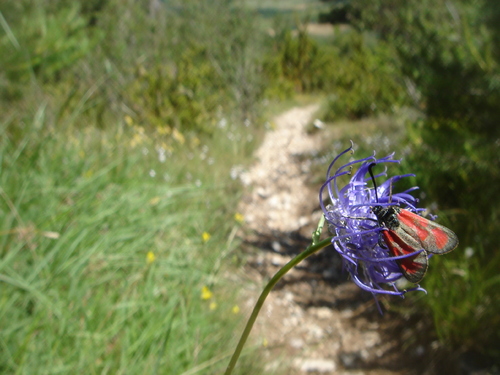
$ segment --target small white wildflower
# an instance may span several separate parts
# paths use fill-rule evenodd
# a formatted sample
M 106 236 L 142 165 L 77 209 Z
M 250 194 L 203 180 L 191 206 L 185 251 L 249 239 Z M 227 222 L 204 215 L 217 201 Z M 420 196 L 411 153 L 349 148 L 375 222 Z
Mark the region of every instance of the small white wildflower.
M 227 124 L 227 120 L 226 118 L 222 118 L 218 123 L 218 127 L 221 129 L 222 129 L 226 128 Z
M 164 148 L 162 147 L 161 146 L 158 150 L 158 158 L 161 163 L 164 163 L 166 160 L 166 152 Z

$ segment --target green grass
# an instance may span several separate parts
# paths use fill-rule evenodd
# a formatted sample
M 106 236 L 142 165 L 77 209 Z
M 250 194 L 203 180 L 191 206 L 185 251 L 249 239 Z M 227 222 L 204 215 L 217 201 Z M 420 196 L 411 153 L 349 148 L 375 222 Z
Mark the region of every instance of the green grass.
M 113 130 L 81 129 L 51 130 L 42 107 L 35 121 L 26 125 L 22 133 L 17 132 L 18 124 L 3 123 L 0 129 L 0 217 L 0 250 L 2 254 L 0 265 L 0 372 L 16 374 L 96 373 L 125 374 L 180 374 L 184 372 L 205 374 L 218 373 L 225 366 L 239 330 L 235 328 L 240 317 L 230 312 L 238 300 L 220 275 L 220 266 L 232 263 L 226 258 L 239 244 L 233 240 L 238 223 L 233 219 L 240 188 L 228 175 L 232 164 L 246 161 L 252 142 L 233 142 L 221 133 L 202 141 L 206 147 L 180 147 L 160 161 L 155 142 L 145 134 L 139 142 L 134 128 L 118 123 Z M 214 294 L 208 301 L 201 298 L 202 286 L 208 286 Z M 212 235 L 208 241 L 202 240 L 204 231 Z M 248 365 L 246 371 L 259 371 Z M 229 126 L 238 135 L 238 128 Z
M 237 288 L 229 287 L 223 275 L 236 269 L 238 241 L 235 235 L 240 223 L 233 219 L 242 188 L 231 176 L 231 168 L 248 164 L 261 130 L 256 121 L 247 127 L 241 123 L 254 114 L 254 93 L 260 87 L 245 74 L 246 87 L 231 78 L 242 66 L 252 72 L 250 60 L 225 49 L 229 35 L 249 34 L 242 24 L 233 21 L 233 13 L 218 12 L 219 24 L 193 1 L 180 18 L 175 8 L 163 8 L 154 20 L 140 3 L 110 0 L 102 9 L 90 2 L 54 3 L 38 0 L 0 6 L 3 27 L 9 38 L 0 38 L 0 48 L 6 57 L 5 77 L 0 84 L 1 110 L 0 127 L 0 373 L 25 374 L 81 373 L 86 374 L 216 374 L 225 368 L 242 327 L 242 315 L 231 312 L 238 303 Z M 264 373 L 249 350 L 241 360 L 239 373 Z M 214 26 L 226 27 L 220 43 L 209 35 Z M 202 299 L 202 287 L 208 287 L 213 295 L 208 299 Z M 245 52 L 251 42 L 239 39 L 237 45 Z M 209 9 L 226 9 L 220 1 Z M 194 18 L 200 28 L 187 27 Z M 211 42 L 204 44 L 201 34 Z

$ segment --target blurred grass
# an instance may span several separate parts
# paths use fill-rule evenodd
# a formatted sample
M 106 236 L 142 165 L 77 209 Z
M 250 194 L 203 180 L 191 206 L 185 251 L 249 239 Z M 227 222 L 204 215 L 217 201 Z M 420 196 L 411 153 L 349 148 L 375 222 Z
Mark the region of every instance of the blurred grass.
M 0 73 L 0 245 L 0 317 L 0 373 L 48 373 L 206 374 L 221 373 L 227 364 L 241 326 L 236 288 L 228 286 L 227 275 L 238 261 L 236 231 L 241 224 L 234 217 L 241 190 L 237 175 L 250 160 L 261 133 L 255 97 L 262 89 L 254 72 L 258 56 L 249 58 L 254 41 L 245 26 L 252 27 L 251 18 L 238 25 L 232 18 L 244 19 L 237 9 L 225 8 L 222 0 L 210 6 L 186 1 L 182 8 L 161 6 L 153 16 L 144 2 L 106 0 L 102 3 L 33 0 L 0 5 L 4 35 L 0 40 L 3 64 Z M 237 373 L 264 373 L 262 366 L 248 349 Z M 212 15 L 218 14 L 219 23 L 212 23 Z M 226 49 L 230 35 L 234 48 Z M 199 28 L 191 28 L 195 19 Z
M 239 148 L 231 149 L 232 140 L 217 136 L 210 146 L 225 152 L 206 150 L 202 160 L 199 152 L 181 152 L 164 157 L 154 147 L 154 141 L 145 137 L 140 145 L 134 145 L 134 131 L 119 123 L 113 131 L 92 128 L 51 131 L 46 129 L 42 107 L 36 124 L 27 124 L 23 137 L 14 141 L 9 132 L 12 124 L 3 122 L 1 129 L 0 211 L 2 215 L 0 279 L 1 344 L 0 367 L 3 373 L 159 373 L 178 374 L 217 359 L 221 360 L 195 373 L 214 373 L 225 365 L 224 354 L 229 354 L 237 317 L 231 312 L 238 299 L 218 274 L 220 265 L 235 248 L 234 231 L 239 224 L 233 218 L 239 187 L 229 176 L 231 166 L 249 156 Z M 205 301 L 201 296 L 204 285 L 211 289 L 213 297 Z M 211 234 L 208 242 L 203 239 L 203 232 Z M 194 158 L 190 164 L 184 158 Z

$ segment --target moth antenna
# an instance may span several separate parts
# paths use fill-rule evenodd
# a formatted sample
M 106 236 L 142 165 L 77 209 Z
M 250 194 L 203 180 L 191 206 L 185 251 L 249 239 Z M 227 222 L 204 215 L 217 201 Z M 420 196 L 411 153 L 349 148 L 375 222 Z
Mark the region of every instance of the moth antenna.
M 375 222 L 378 222 L 378 220 L 372 218 L 366 217 L 357 217 L 349 216 L 345 215 L 347 216 L 343 216 L 350 219 L 363 220 L 367 220 Z
M 379 200 L 378 199 L 377 187 L 374 175 L 372 169 L 376 164 L 377 163 L 371 163 L 368 167 L 368 171 L 370 175 L 374 186 L 375 196 L 377 202 L 377 204 Z

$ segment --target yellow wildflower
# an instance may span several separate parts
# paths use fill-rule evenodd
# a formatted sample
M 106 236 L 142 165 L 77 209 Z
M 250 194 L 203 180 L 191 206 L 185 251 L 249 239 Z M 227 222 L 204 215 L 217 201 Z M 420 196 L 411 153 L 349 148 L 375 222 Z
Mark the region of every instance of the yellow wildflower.
M 234 217 L 235 221 L 239 222 L 237 223 L 242 223 L 244 220 L 244 216 L 240 213 L 235 213 Z
M 232 311 L 234 314 L 238 314 L 240 311 L 240 309 L 238 305 L 234 305 L 232 309 Z
M 203 286 L 202 288 L 201 295 L 201 299 L 206 300 L 208 300 L 212 298 L 213 296 L 213 294 L 207 286 Z
M 209 306 L 209 309 L 213 311 L 214 310 L 217 308 L 217 303 L 215 302 L 211 302 Z
M 208 242 L 211 236 L 208 232 L 203 232 L 202 236 L 203 242 L 206 242 L 204 243 Z
M 124 119 L 127 125 L 132 126 L 133 124 L 133 120 L 131 116 L 127 115 L 126 116 L 125 114 Z
M 267 347 L 268 345 L 269 344 L 267 339 L 265 337 L 262 341 L 262 345 L 263 347 Z
M 156 258 L 155 254 L 151 251 L 150 250 L 147 254 L 146 259 L 147 263 L 150 264 L 154 262 Z
M 172 133 L 172 137 L 179 143 L 181 144 L 181 145 L 185 143 L 185 138 L 183 134 L 175 128 L 174 128 Z

